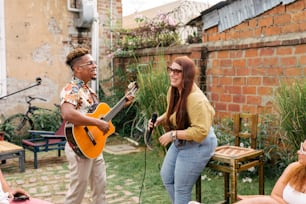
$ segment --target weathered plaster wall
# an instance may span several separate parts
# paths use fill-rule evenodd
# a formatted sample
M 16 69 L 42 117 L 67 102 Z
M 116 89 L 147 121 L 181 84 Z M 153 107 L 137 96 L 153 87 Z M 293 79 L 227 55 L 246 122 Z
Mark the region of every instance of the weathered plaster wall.
M 73 13 L 67 11 L 67 5 L 66 1 L 54 0 L 37 0 L 29 1 L 11 0 L 5 2 L 5 27 L 6 37 L 7 87 L 8 93 L 14 92 L 35 83 L 35 77 L 42 77 L 42 83 L 41 85 L 11 96 L 0 103 L 5 106 L 5 112 L 11 113 L 17 111 L 24 111 L 25 95 L 39 96 L 48 100 L 48 102 L 40 104 L 43 106 L 49 106 L 54 103 L 58 103 L 58 96 L 60 89 L 70 77 L 70 72 L 68 68 L 64 66 L 65 55 L 69 51 L 70 46 L 64 42 L 70 41 L 68 34 L 75 31 L 72 25 L 73 21 Z
M 54 103 L 59 103 L 59 95 L 61 88 L 71 79 L 71 70 L 65 64 L 65 58 L 68 52 L 75 47 L 80 46 L 92 47 L 92 32 L 91 28 L 79 30 L 75 27 L 75 22 L 79 17 L 79 13 L 68 11 L 67 4 L 67 0 L 33 0 L 29 1 L 17 0 L 10 0 L 5 2 L 4 8 L 5 12 L 6 57 L 7 85 L 7 92 L 9 94 L 34 84 L 36 77 L 42 77 L 42 84 L 23 92 L 10 96 L 4 100 L 0 100 L 0 114 L 8 115 L 26 111 L 25 96 L 29 95 L 42 97 L 47 99 L 47 102 L 40 102 L 36 105 L 52 108 Z M 99 77 L 100 81 L 112 75 L 111 61 L 106 56 L 111 48 L 110 43 L 110 25 L 121 27 L 122 15 L 122 9 L 121 0 L 97 0 L 98 14 L 96 21 L 98 22 L 98 40 L 96 41 L 98 49 Z M 102 85 L 107 91 L 108 85 Z M 74 0 L 70 1 L 74 4 Z

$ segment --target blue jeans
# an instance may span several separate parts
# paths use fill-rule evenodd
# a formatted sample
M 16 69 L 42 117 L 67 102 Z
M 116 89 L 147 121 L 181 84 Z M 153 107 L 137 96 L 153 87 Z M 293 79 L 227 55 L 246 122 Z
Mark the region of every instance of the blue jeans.
M 196 182 L 201 173 L 210 159 L 214 153 L 215 149 L 217 145 L 217 140 L 212 127 L 208 135 L 201 143 L 197 143 L 193 141 L 187 141 L 183 146 L 178 146 L 178 141 L 173 142 L 169 148 L 166 155 L 160 172 L 163 183 L 171 198 L 173 204 L 187 204 L 191 199 L 191 194 L 193 186 Z

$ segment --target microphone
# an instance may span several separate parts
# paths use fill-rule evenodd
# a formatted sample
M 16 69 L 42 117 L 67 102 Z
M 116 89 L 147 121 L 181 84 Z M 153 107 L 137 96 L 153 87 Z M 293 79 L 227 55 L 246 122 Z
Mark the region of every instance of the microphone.
M 37 77 L 36 80 L 37 85 L 40 85 L 42 80 L 40 77 Z
M 154 112 L 152 115 L 151 120 L 152 124 L 153 122 L 153 127 L 149 129 L 147 136 L 147 141 L 149 144 L 150 139 L 154 126 L 155 123 L 157 119 L 157 113 Z

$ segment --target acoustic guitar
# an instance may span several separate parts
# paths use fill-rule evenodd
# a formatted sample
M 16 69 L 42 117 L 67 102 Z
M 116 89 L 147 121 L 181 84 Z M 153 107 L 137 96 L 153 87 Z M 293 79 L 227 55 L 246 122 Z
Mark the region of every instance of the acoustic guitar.
M 99 103 L 95 110 L 91 113 L 87 113 L 86 116 L 92 117 L 106 121 L 109 123 L 109 132 L 105 133 L 95 126 L 78 126 L 71 124 L 73 123 L 66 122 L 65 127 L 65 135 L 68 143 L 75 153 L 82 158 L 86 158 L 93 159 L 99 156 L 103 150 L 108 136 L 112 135 L 115 131 L 115 128 L 111 121 L 111 119 L 117 115 L 123 108 L 127 100 L 127 96 L 134 95 L 138 88 L 136 82 L 133 82 L 128 85 L 129 90 L 127 94 L 111 109 L 106 103 Z

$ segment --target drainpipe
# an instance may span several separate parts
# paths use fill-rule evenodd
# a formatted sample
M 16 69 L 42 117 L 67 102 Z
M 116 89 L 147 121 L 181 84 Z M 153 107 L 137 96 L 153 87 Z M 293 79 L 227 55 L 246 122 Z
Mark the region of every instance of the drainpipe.
M 110 3 L 110 50 L 113 51 L 113 0 L 111 0 Z M 112 81 L 112 87 L 114 87 L 114 72 L 113 57 L 111 58 L 111 62 L 110 66 L 111 65 Z
M 97 0 L 87 0 L 93 2 L 93 10 L 92 8 L 93 16 L 93 20 L 91 24 L 91 42 L 92 46 L 91 50 L 91 54 L 94 60 L 96 61 L 97 65 L 97 77 L 96 81 L 91 81 L 91 87 L 97 94 L 99 90 L 99 22 L 98 18 L 99 16 L 97 10 Z M 83 12 L 82 11 L 82 9 L 78 9 L 73 7 L 71 7 L 71 0 L 67 0 L 67 7 L 68 11 L 79 13 Z M 87 2 L 86 0 L 82 0 L 82 4 Z M 86 21 L 88 17 L 86 14 Z
M 92 51 L 91 53 L 97 64 L 97 78 L 94 82 L 93 80 L 91 86 L 93 90 L 95 90 L 98 95 L 99 87 L 99 18 L 98 20 L 99 15 L 97 9 L 97 0 L 95 0 L 93 1 L 94 7 L 93 11 L 94 13 L 94 17 L 91 28 L 92 42 Z
M 6 76 L 7 78 L 6 69 L 6 56 L 5 37 L 5 32 L 4 7 L 4 0 L 0 0 L 0 97 L 6 95 L 7 93 L 7 81 Z

